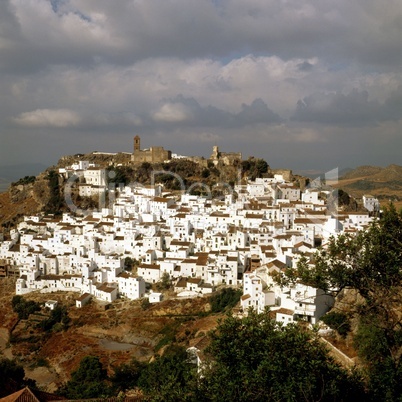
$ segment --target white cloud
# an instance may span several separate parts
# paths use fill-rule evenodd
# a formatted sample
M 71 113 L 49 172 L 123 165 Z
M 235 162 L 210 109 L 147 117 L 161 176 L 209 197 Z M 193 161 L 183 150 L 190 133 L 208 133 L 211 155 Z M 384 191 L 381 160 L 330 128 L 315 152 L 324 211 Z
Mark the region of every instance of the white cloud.
M 18 117 L 14 118 L 14 121 L 19 125 L 29 127 L 45 127 L 64 128 L 78 125 L 81 120 L 78 114 L 70 110 L 66 109 L 38 109 L 33 111 L 21 113 Z
M 185 105 L 181 103 L 166 103 L 156 112 L 153 115 L 154 120 L 161 122 L 165 122 L 174 123 L 186 121 L 190 120 L 192 118 L 192 114 L 189 108 Z

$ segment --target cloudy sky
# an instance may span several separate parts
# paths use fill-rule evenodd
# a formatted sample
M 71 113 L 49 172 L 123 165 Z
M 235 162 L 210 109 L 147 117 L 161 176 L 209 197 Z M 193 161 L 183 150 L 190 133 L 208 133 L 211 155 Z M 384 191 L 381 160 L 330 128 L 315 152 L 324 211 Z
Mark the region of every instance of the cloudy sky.
M 402 4 L 400 0 L 315 0 L 0 0 L 0 165 L 34 162 L 54 164 L 61 155 L 93 151 L 132 151 L 132 136 L 140 134 L 143 147 L 159 145 L 180 154 L 209 156 L 213 145 L 218 145 L 222 151 L 241 151 L 244 156 L 264 157 L 273 168 L 310 169 L 326 170 L 370 164 L 384 166 L 393 163 L 402 164 Z

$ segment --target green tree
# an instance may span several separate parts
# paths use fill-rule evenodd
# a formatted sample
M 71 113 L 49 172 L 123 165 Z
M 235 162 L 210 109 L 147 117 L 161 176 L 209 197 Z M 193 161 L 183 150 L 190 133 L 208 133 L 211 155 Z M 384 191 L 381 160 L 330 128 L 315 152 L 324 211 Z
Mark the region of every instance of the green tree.
M 115 392 L 116 393 L 130 389 L 133 389 L 137 387 L 139 378 L 142 371 L 146 368 L 146 364 L 134 359 L 130 362 L 116 367 L 114 371 L 114 375 L 110 378 Z
M 174 402 L 195 400 L 196 374 L 196 368 L 193 364 L 189 363 L 187 353 L 183 347 L 173 344 L 168 347 L 162 356 L 158 356 L 142 370 L 138 381 L 138 385 L 145 394 L 146 400 L 166 402 Z
M 17 387 L 22 388 L 25 384 L 24 382 L 25 372 L 22 366 L 15 362 L 15 360 L 10 360 L 6 358 L 2 358 L 0 361 L 0 397 L 4 397 L 8 394 L 6 386 L 10 383 L 10 381 L 14 383 Z
M 134 270 L 132 269 L 139 265 L 139 261 L 134 258 L 128 257 L 126 257 L 124 262 L 124 266 L 125 270 L 130 271 Z
M 355 373 L 350 373 L 340 367 L 329 355 L 323 344 L 313 332 L 302 329 L 296 325 L 282 326 L 271 319 L 268 313 L 258 314 L 252 311 L 246 318 L 227 317 L 211 335 L 212 341 L 206 351 L 207 359 L 203 369 L 198 392 L 206 401 L 344 401 L 361 400 L 365 397 L 361 381 Z
M 349 332 L 351 328 L 351 327 L 348 316 L 344 312 L 330 311 L 321 318 L 322 321 L 332 329 L 336 330 L 341 336 L 345 337 Z
M 34 301 L 30 300 L 26 300 L 20 295 L 15 295 L 12 299 L 12 305 L 13 311 L 17 313 L 20 320 L 21 319 L 26 319 L 30 316 L 29 315 L 38 311 L 40 311 L 40 304 Z
M 169 273 L 165 271 L 162 275 L 160 283 L 159 281 L 156 286 L 158 290 L 167 290 L 171 288 L 172 284 Z
M 46 178 L 48 180 L 48 184 L 50 191 L 50 198 L 48 202 L 44 208 L 46 213 L 52 213 L 56 214 L 60 213 L 60 209 L 61 209 L 63 204 L 60 187 L 59 181 L 60 179 L 58 173 L 54 170 L 50 170 Z
M 258 176 L 260 176 L 265 173 L 267 173 L 268 169 L 268 165 L 266 161 L 262 159 L 257 159 L 256 162 L 255 166 L 258 173 Z
M 215 294 L 210 297 L 211 308 L 211 312 L 214 313 L 222 312 L 229 309 L 233 308 L 240 300 L 242 294 L 241 290 L 237 289 L 229 288 L 224 288 Z
M 397 212 L 392 203 L 383 213 L 381 217 L 373 222 L 369 228 L 354 235 L 344 234 L 330 240 L 328 246 L 317 253 L 312 264 L 306 259 L 302 259 L 296 270 L 284 274 L 289 278 L 299 278 L 303 283 L 338 293 L 346 290 L 356 293 L 358 302 L 348 306 L 350 316 L 355 316 L 358 324 L 354 343 L 360 358 L 364 365 L 369 388 L 374 400 L 402 401 L 402 327 L 401 313 L 402 279 L 402 212 Z
M 112 391 L 107 382 L 108 379 L 106 370 L 103 367 L 98 357 L 92 356 L 86 356 L 81 361 L 78 369 L 71 374 L 71 379 L 59 389 L 59 393 L 64 396 L 71 399 L 79 399 L 94 398 L 107 397 L 112 395 Z
M 132 178 L 133 174 L 133 169 L 130 167 L 121 166 L 117 166 L 115 167 L 109 168 L 107 173 L 108 181 L 109 184 L 113 183 L 117 185 L 125 185 L 129 184 Z
M 68 311 L 66 306 L 57 305 L 50 313 L 50 317 L 45 320 L 41 321 L 38 325 L 45 331 L 49 331 L 56 328 L 56 323 L 60 329 L 67 327 L 71 320 L 68 315 Z

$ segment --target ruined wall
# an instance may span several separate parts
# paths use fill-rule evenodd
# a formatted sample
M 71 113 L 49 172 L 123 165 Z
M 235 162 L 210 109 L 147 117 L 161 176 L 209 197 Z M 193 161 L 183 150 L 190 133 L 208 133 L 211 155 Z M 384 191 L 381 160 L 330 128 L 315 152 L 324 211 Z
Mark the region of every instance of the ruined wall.
M 171 151 L 166 150 L 162 147 L 151 147 L 150 149 L 144 150 L 137 150 L 133 153 L 132 158 L 132 162 L 137 163 L 147 162 L 152 163 L 158 163 L 166 161 L 171 159 Z

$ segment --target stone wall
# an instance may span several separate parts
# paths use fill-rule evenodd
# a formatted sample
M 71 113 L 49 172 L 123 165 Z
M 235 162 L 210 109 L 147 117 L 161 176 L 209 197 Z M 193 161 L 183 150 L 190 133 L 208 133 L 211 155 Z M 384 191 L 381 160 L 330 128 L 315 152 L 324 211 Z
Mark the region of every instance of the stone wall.
M 158 163 L 166 161 L 171 159 L 171 151 L 166 150 L 162 147 L 152 147 L 149 149 L 139 150 L 135 150 L 132 156 L 132 162 L 137 163 L 149 162 L 150 163 Z

